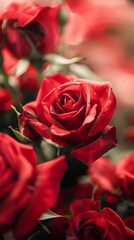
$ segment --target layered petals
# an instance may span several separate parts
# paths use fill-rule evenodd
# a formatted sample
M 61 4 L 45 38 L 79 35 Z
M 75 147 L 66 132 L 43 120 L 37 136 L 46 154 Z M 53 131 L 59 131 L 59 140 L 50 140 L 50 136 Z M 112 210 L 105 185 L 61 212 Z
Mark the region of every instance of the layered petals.
M 71 240 L 71 237 L 76 240 L 85 240 L 96 239 L 109 240 L 113 240 L 117 238 L 121 240 L 133 239 L 134 233 L 134 231 L 128 228 L 124 223 L 118 214 L 111 209 L 109 208 L 105 208 L 101 210 L 99 201 L 93 202 L 92 200 L 88 199 L 85 199 L 81 200 L 77 200 L 73 203 L 71 204 L 71 208 L 72 218 L 70 222 L 70 226 L 68 232 L 68 234 Z
M 117 144 L 115 127 L 111 127 L 107 125 L 111 119 L 115 109 L 116 105 L 115 97 L 112 91 L 111 86 L 108 82 L 103 83 L 84 79 L 79 79 L 73 75 L 68 76 L 57 73 L 47 77 L 43 80 L 37 98 L 35 102 L 29 103 L 23 107 L 24 111 L 21 116 L 21 120 L 23 117 L 23 133 L 28 133 L 26 124 L 43 137 L 52 141 L 61 146 L 66 146 L 71 145 L 73 149 L 71 154 L 75 157 L 88 163 L 91 163 Z M 34 105 L 34 111 L 32 110 Z
M 10 231 L 12 231 L 15 238 L 19 239 L 26 236 L 33 228 L 36 224 L 42 214 L 50 208 L 54 207 L 57 201 L 60 184 L 62 177 L 67 168 L 64 155 L 60 157 L 51 161 L 37 165 L 37 159 L 36 154 L 31 146 L 21 144 L 6 134 L 0 133 L 0 139 L 1 143 L 0 148 L 0 173 L 1 177 L 0 186 L 1 191 L 0 192 L 0 232 L 3 233 Z
M 60 34 L 59 32 L 58 19 L 58 13 L 62 5 L 58 4 L 52 7 L 44 5 L 39 5 L 32 2 L 27 3 L 21 2 L 17 2 L 15 3 L 11 3 L 1 17 L 1 21 L 5 20 L 8 22 L 5 34 L 6 36 L 6 45 L 11 53 L 18 58 L 29 58 L 33 57 L 33 53 L 31 45 L 33 45 L 37 52 L 34 56 L 34 58 L 39 57 L 39 53 L 41 55 L 52 52 L 56 51 L 58 47 Z M 10 37 L 12 34 L 12 38 Z

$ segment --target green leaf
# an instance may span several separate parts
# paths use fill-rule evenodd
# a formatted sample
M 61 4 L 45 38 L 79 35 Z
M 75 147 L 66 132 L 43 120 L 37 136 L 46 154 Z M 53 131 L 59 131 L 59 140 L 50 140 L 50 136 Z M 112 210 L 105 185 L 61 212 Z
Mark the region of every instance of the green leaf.
M 40 222 L 39 223 L 41 227 L 44 231 L 45 232 L 48 234 L 50 234 L 50 232 L 47 226 L 43 224 Z
M 28 68 L 30 63 L 29 62 L 29 61 L 22 59 L 24 60 L 19 60 L 16 66 L 16 76 L 18 77 L 25 73 L 26 72 Z
M 58 18 L 59 22 L 59 24 L 61 32 L 62 33 L 64 29 L 64 27 L 68 21 L 69 16 L 68 13 L 67 9 L 64 7 L 62 7 L 59 12 Z
M 68 215 L 59 215 L 50 210 L 47 211 L 47 212 L 43 214 L 39 220 L 40 221 L 51 219 L 55 218 L 59 218 L 60 217 L 69 219 L 71 217 Z
M 63 217 L 62 215 L 59 215 L 50 210 L 47 211 L 47 212 L 43 214 L 39 220 L 41 221 L 42 220 L 46 220 L 54 218 Z
M 98 81 L 102 80 L 98 77 L 100 76 L 98 76 L 86 66 L 81 64 L 73 64 L 69 66 L 69 71 L 70 69 L 71 73 L 75 74 L 81 78 L 90 79 Z
M 81 61 L 85 58 L 81 57 L 76 57 L 69 59 L 66 58 L 62 56 L 55 54 L 47 54 L 49 55 L 45 55 L 43 59 L 44 60 L 49 61 L 54 64 L 67 65 Z
M 10 126 L 9 127 L 19 141 L 23 143 L 30 143 L 31 141 L 27 138 L 23 136 L 20 132 L 14 129 Z
M 20 128 L 20 124 L 19 117 L 21 115 L 22 111 L 23 111 L 22 106 L 20 103 L 18 106 L 19 107 L 19 111 L 17 110 L 15 106 L 11 105 L 11 107 L 15 112 L 17 116 L 18 120 L 18 128 Z

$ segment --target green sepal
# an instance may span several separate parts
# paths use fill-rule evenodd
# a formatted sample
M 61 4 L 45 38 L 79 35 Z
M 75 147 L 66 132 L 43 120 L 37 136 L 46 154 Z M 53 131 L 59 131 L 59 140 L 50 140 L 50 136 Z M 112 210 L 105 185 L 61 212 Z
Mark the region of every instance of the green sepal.
M 23 136 L 20 132 L 14 129 L 10 126 L 9 127 L 19 141 L 26 144 L 27 143 L 31 143 L 31 141 L 27 138 Z
M 18 111 L 17 110 L 15 106 L 11 105 L 11 107 L 15 112 L 17 116 L 18 117 L 19 117 L 21 113 Z

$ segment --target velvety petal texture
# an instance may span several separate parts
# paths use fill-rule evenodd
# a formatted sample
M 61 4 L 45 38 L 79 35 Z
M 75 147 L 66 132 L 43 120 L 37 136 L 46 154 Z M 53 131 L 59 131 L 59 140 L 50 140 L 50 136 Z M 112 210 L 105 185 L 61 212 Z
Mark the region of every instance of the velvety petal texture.
M 79 79 L 73 75 L 68 76 L 57 73 L 47 77 L 43 80 L 36 101 L 31 102 L 24 106 L 24 110 L 21 116 L 20 121 L 23 119 L 23 133 L 27 135 L 30 138 L 30 134 L 28 135 L 28 129 L 31 128 L 41 136 L 52 141 L 61 146 L 65 146 L 72 145 L 72 155 L 75 157 L 88 163 L 92 162 L 98 158 L 103 154 L 116 145 L 116 132 L 115 127 L 111 127 L 107 125 L 111 119 L 116 107 L 116 102 L 115 97 L 112 91 L 110 83 L 106 82 L 104 83 L 83 79 Z
M 47 209 L 55 206 L 57 199 L 61 180 L 64 173 L 67 167 L 65 161 L 64 156 L 60 156 L 60 157 L 51 161 L 37 165 L 37 158 L 33 148 L 30 146 L 21 144 L 6 134 L 0 133 L 0 173 L 1 177 L 0 186 L 0 232 L 4 233 L 12 230 L 16 240 L 23 237 L 31 231 L 36 224 L 39 218 Z
M 104 208 L 102 211 L 101 209 L 99 200 L 95 202 L 89 199 L 83 199 L 81 200 L 76 200 L 75 202 L 71 204 L 71 208 L 72 218 L 70 222 L 70 226 L 68 232 L 68 236 L 73 239 L 76 240 L 100 240 L 98 239 L 105 240 L 113 240 L 117 239 L 124 240 L 130 240 L 132 239 L 134 235 L 134 231 L 125 226 L 124 222 L 122 220 L 116 212 L 109 208 Z

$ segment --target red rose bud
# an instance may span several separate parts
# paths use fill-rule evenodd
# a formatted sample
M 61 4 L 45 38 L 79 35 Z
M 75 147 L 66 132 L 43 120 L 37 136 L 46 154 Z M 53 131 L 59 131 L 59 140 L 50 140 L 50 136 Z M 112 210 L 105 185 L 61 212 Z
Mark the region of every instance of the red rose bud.
M 36 58 L 47 53 L 53 52 L 57 49 L 59 42 L 59 33 L 58 18 L 58 14 L 60 9 L 60 5 L 58 5 L 51 7 L 44 5 L 38 5 L 31 2 L 30 4 L 20 3 L 14 3 L 9 6 L 6 11 L 2 16 L 2 19 L 8 21 L 4 31 L 6 35 L 6 44 L 9 49 L 12 53 L 14 55 L 18 58 Z

